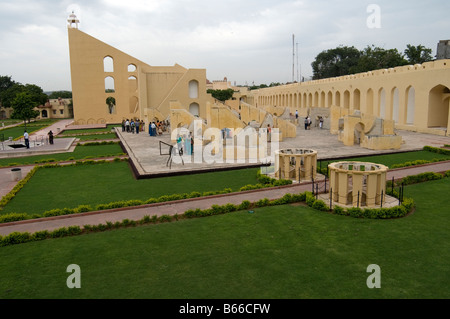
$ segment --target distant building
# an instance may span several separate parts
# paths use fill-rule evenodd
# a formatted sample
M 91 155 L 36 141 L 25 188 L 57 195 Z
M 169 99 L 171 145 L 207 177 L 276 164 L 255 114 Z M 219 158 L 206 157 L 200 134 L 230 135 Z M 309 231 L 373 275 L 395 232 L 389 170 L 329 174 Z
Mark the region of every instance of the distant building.
M 440 40 L 437 47 L 437 53 L 436 58 L 439 59 L 450 59 L 450 40 Z
M 73 111 L 71 105 L 71 99 L 65 99 L 59 98 L 57 99 L 51 99 L 47 101 L 44 105 L 40 105 L 34 110 L 39 110 L 40 114 L 37 119 L 52 119 L 73 118 Z

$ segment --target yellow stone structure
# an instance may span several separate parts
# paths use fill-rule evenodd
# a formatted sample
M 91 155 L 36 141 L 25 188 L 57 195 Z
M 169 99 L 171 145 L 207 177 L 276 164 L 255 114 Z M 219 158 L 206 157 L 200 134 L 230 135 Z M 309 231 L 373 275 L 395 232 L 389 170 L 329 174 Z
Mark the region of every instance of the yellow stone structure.
M 330 109 L 333 105 L 348 113 L 341 116 L 352 115 L 357 111 L 364 116 L 373 116 L 386 121 L 393 121 L 396 129 L 408 130 L 445 136 L 450 136 L 450 60 L 443 59 L 421 64 L 404 66 L 388 69 L 383 69 L 352 75 L 291 84 L 249 91 L 252 96 L 247 97 L 247 102 L 263 109 L 267 107 L 288 107 L 293 114 L 297 109 L 301 117 L 308 115 L 315 108 Z M 339 124 L 335 122 L 335 127 Z
M 280 179 L 291 179 L 297 181 L 311 181 L 312 179 L 316 179 L 317 161 L 317 151 L 309 149 L 296 148 L 298 149 L 282 149 L 275 152 L 275 178 Z
M 380 206 L 382 202 L 385 202 L 386 182 L 386 177 L 388 169 L 385 165 L 363 162 L 336 162 L 328 165 L 330 180 L 329 186 L 331 191 L 332 200 L 339 205 L 348 206 L 371 207 Z
M 206 69 L 187 69 L 177 64 L 173 66 L 151 66 L 79 30 L 77 24 L 73 26 L 74 17 L 69 17 L 68 33 L 69 41 L 70 62 L 75 124 L 119 123 L 128 118 L 133 118 L 143 120 L 148 124 L 149 122 L 166 120 L 170 118 L 170 103 L 175 100 L 188 112 L 195 116 L 206 117 L 206 102 L 208 98 L 206 91 Z M 114 104 L 109 106 L 106 102 L 109 97 L 113 98 Z

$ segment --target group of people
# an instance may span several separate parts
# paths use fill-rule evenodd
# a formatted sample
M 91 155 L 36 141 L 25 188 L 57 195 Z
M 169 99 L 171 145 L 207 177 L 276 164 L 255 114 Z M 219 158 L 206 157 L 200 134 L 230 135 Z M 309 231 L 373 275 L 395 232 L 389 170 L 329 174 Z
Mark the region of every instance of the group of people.
M 151 136 L 155 136 L 162 135 L 164 131 L 165 132 L 166 132 L 169 126 L 169 122 L 167 121 L 161 121 L 157 120 L 157 122 L 151 122 L 149 125 L 149 135 Z
M 29 134 L 26 129 L 25 131 L 24 129 L 24 133 L 23 135 L 26 149 L 30 149 Z M 50 130 L 48 133 L 49 140 L 49 144 L 54 144 L 54 136 L 52 131 Z
M 187 155 L 192 155 L 194 150 L 194 141 L 193 134 L 189 132 L 189 135 L 182 135 L 184 136 L 177 135 L 177 140 L 176 138 L 177 145 L 177 149 L 180 156 Z
M 132 120 L 127 119 L 122 121 L 122 132 L 129 132 L 139 134 L 139 132 L 143 132 L 145 127 L 145 125 L 144 121 L 137 119 L 138 120 L 130 119 Z
M 311 129 L 310 127 L 312 122 L 310 117 L 308 116 L 304 119 L 305 130 Z M 323 124 L 324 120 L 322 116 L 319 116 L 317 120 L 318 120 L 319 128 L 321 129 L 323 128 Z M 316 125 L 317 127 L 317 123 L 316 121 Z

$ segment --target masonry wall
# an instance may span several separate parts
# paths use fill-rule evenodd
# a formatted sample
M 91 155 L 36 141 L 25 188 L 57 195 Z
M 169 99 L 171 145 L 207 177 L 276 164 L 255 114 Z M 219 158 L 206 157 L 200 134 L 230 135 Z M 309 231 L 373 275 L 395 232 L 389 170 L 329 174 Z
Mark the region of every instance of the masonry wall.
M 258 107 L 274 106 L 279 107 L 289 107 L 293 114 L 297 108 L 303 115 L 307 109 L 319 107 L 328 108 L 334 105 L 347 110 L 350 114 L 355 111 L 395 121 L 396 128 L 442 135 L 449 135 L 450 129 L 449 109 L 450 93 L 450 60 L 438 60 L 419 65 L 398 67 L 390 69 L 377 70 L 359 74 L 280 86 L 250 91 Z

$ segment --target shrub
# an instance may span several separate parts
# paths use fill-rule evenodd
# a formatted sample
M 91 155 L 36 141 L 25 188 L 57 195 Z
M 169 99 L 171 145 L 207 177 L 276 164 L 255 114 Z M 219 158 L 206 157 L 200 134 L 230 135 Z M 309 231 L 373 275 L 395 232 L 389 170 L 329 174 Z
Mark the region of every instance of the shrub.
M 326 205 L 324 201 L 320 200 L 315 200 L 312 206 L 312 208 L 322 211 L 328 211 L 329 209 L 327 205 Z
M 30 234 L 31 233 L 26 232 L 22 233 L 16 232 L 14 232 L 4 237 L 2 237 L 1 244 L 1 246 L 11 245 L 23 243 L 30 241 L 32 238 Z
M 0 223 L 4 223 L 16 221 L 24 220 L 28 219 L 28 215 L 24 213 L 8 213 L 10 214 L 5 214 L 0 216 Z
M 246 200 L 245 200 L 240 204 L 238 209 L 241 210 L 246 210 L 246 209 L 250 208 L 251 204 L 250 201 Z

